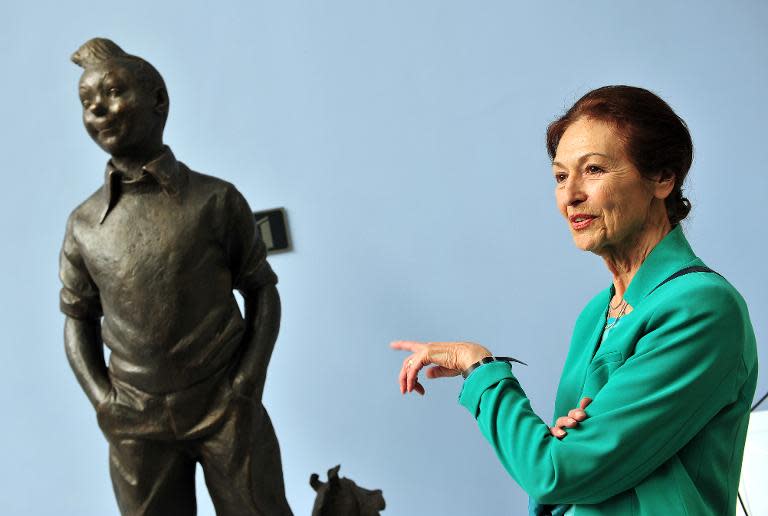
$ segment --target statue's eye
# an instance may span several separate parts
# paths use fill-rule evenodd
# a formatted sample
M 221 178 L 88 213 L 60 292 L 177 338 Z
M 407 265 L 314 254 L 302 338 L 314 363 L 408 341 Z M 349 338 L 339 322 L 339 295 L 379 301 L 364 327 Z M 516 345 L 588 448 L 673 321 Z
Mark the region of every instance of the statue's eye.
M 118 88 L 114 87 L 110 88 L 109 87 L 108 93 L 110 97 L 115 97 L 119 96 L 121 92 Z
M 84 99 L 81 99 L 81 102 L 84 107 L 86 107 L 90 104 L 90 100 L 86 98 L 82 98 Z

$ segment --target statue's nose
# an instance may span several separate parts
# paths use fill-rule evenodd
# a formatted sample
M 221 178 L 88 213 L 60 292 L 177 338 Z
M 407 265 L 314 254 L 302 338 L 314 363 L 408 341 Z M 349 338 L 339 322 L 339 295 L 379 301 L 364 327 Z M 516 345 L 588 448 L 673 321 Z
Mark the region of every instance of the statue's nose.
M 107 112 L 106 106 L 102 99 L 100 95 L 96 95 L 91 101 L 86 108 L 95 116 L 102 116 Z

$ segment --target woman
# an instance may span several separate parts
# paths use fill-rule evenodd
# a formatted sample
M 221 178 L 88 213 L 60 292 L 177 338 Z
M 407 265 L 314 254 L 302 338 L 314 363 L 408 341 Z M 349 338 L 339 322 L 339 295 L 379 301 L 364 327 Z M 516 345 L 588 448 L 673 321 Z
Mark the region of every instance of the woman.
M 429 343 L 398 341 L 392 347 L 413 352 L 404 360 L 400 375 L 401 391 L 425 393 L 417 374 L 426 365 L 429 379 L 468 373 L 459 400 L 474 417 L 508 472 L 531 497 L 530 514 L 566 514 L 717 515 L 734 514 L 746 429 L 757 377 L 756 342 L 745 304 L 738 292 L 720 275 L 706 268 L 689 246 L 679 224 L 690 211 L 690 202 L 682 196 L 682 186 L 692 161 L 692 141 L 684 123 L 663 100 L 645 89 L 625 86 L 607 86 L 588 93 L 547 129 L 547 148 L 552 161 L 557 204 L 570 229 L 577 248 L 602 256 L 614 280 L 587 305 L 577 320 L 556 398 L 555 423 L 551 428 L 534 413 L 507 360 L 494 360 L 490 351 L 481 345 L 465 342 Z

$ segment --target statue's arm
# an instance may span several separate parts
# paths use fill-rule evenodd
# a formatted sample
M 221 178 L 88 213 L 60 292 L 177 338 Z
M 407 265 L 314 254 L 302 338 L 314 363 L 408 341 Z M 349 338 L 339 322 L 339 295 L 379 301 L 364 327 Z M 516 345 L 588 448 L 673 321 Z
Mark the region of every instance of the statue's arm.
M 68 360 L 78 381 L 92 405 L 96 407 L 105 399 L 111 388 L 111 384 L 107 371 L 107 367 L 105 362 L 100 323 L 99 319 L 78 319 L 66 315 L 64 331 L 65 349 Z
M 242 345 L 243 349 L 232 380 L 233 389 L 237 395 L 259 400 L 262 394 L 266 378 L 267 370 L 279 331 L 281 312 L 280 298 L 276 286 L 277 278 L 266 259 L 267 254 L 265 245 L 258 237 L 253 213 L 242 195 L 236 189 L 232 188 L 228 191 L 226 212 L 229 219 L 226 248 L 233 279 L 233 288 L 239 291 L 244 299 L 244 309 L 245 331 Z
M 272 354 L 279 330 L 281 308 L 279 295 L 275 285 L 267 285 L 254 292 L 244 292 L 246 332 L 244 336 L 244 342 L 245 350 L 242 356 L 233 381 L 233 389 L 236 394 L 261 399 L 264 387 L 268 365 Z
M 105 362 L 100 320 L 103 313 L 100 298 L 99 290 L 88 270 L 75 234 L 77 216 L 74 211 L 68 220 L 65 235 L 60 255 L 59 271 L 62 287 L 60 294 L 60 307 L 65 316 L 64 337 L 66 355 L 77 379 L 94 408 L 104 400 L 112 387 L 109 379 Z

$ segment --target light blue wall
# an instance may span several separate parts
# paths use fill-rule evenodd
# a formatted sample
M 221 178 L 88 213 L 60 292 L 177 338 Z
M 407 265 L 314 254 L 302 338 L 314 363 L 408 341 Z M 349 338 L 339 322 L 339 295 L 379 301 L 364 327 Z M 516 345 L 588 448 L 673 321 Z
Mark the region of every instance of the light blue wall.
M 106 445 L 62 352 L 62 317 L 58 311 L 57 257 L 67 213 L 100 184 L 105 158 L 81 127 L 76 88 L 79 71 L 67 58 L 87 38 L 104 35 L 156 65 L 166 79 L 172 100 L 166 140 L 189 167 L 234 181 L 256 209 L 286 206 L 296 251 L 272 258 L 284 304 L 283 328 L 272 363 L 265 399 L 281 441 L 289 500 L 297 515 L 309 515 L 314 496 L 307 477 L 341 462 L 342 473 L 385 492 L 389 515 L 523 515 L 527 497 L 503 471 L 467 413 L 455 402 L 461 383 L 456 379 L 430 383 L 427 398 L 400 397 L 395 379 L 402 357 L 386 347 L 393 338 L 478 340 L 500 354 L 519 356 L 531 365 L 518 371 L 535 408 L 548 420 L 572 324 L 580 308 L 611 280 L 600 259 L 577 251 L 554 207 L 552 179 L 542 139 L 546 124 L 588 89 L 613 82 L 640 85 L 660 93 L 690 125 L 697 151 L 688 191 L 695 207 L 686 231 L 700 257 L 736 284 L 750 306 L 764 364 L 768 359 L 768 287 L 765 206 L 768 199 L 765 129 L 768 118 L 768 4 L 759 1 L 713 2 L 624 2 L 289 1 L 232 3 L 135 1 L 108 7 L 94 2 L 4 2 L 0 8 L 0 101 L 2 262 L 0 379 L 0 513 L 10 515 L 104 515 L 116 513 L 107 471 Z M 764 372 L 757 390 L 768 390 Z M 205 500 L 200 514 L 214 514 Z

